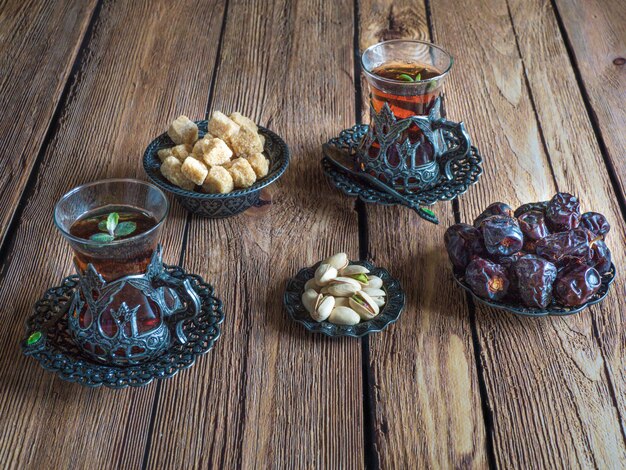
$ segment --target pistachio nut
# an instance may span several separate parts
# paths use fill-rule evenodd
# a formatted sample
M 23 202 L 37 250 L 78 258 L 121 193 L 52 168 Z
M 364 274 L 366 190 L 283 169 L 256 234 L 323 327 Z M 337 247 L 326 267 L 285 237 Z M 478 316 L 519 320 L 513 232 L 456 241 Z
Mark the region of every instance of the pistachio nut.
M 359 315 L 362 320 L 369 320 L 375 317 L 379 312 L 379 307 L 369 295 L 362 291 L 360 291 L 351 297 L 349 301 L 351 308 Z
M 363 266 L 357 265 L 350 265 L 345 268 L 339 272 L 339 275 L 343 277 L 348 277 L 357 281 L 363 286 L 367 285 L 368 281 L 369 281 L 368 276 L 369 270 Z
M 329 282 L 329 286 L 339 284 L 348 284 L 354 286 L 354 287 L 359 289 L 361 288 L 361 284 L 356 280 L 349 277 L 347 277 L 339 276 Z
M 323 261 L 323 264 L 328 264 L 334 267 L 335 269 L 340 270 L 348 266 L 349 262 L 348 257 L 346 253 L 341 252 L 333 255 Z
M 371 275 L 369 276 L 368 277 L 368 283 L 363 287 L 370 288 L 374 288 L 378 289 L 382 288 L 383 284 L 383 282 L 381 278 L 377 276 Z
M 315 310 L 311 313 L 311 317 L 317 322 L 321 322 L 327 319 L 330 315 L 335 306 L 335 298 L 331 296 L 324 296 L 317 304 Z
M 357 312 L 355 312 L 352 308 L 346 307 L 335 307 L 330 314 L 328 320 L 332 323 L 342 325 L 355 325 L 360 322 L 360 318 Z
M 332 280 L 336 278 L 338 274 L 338 270 L 334 267 L 326 263 L 320 264 L 315 273 L 314 279 L 318 286 L 323 286 L 327 284 Z
M 350 307 L 349 300 L 349 298 L 347 297 L 336 297 L 335 300 L 335 307 Z
M 360 265 L 354 264 L 352 264 L 340 270 L 340 275 L 343 276 L 348 276 L 348 277 L 352 276 L 356 274 L 368 274 L 370 271 L 365 267 Z
M 386 301 L 385 302 L 385 297 L 372 297 L 373 301 L 375 302 L 378 307 L 382 307 L 385 305 Z
M 372 298 L 377 297 L 385 297 L 387 293 L 383 290 L 379 288 L 373 288 L 367 287 L 362 290 Z
M 307 289 L 309 290 L 305 290 L 301 297 L 302 303 L 305 308 L 311 315 L 314 313 L 318 303 L 318 299 L 322 297 L 322 296 L 312 289 Z
M 320 289 L 320 286 L 318 286 L 316 280 L 315 282 L 315 278 L 312 278 L 306 282 L 304 286 L 304 289 L 305 291 L 311 289 L 317 291 L 321 290 Z
M 330 282 L 330 283 L 325 289 L 326 293 L 338 297 L 349 297 L 353 295 L 357 292 L 361 290 L 361 285 L 356 281 L 350 278 L 339 277 Z

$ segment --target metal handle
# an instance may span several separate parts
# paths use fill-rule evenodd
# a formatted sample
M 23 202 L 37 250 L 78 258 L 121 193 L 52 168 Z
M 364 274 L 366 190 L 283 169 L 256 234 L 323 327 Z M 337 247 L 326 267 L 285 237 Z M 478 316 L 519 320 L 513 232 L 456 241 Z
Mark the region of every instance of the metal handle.
M 175 323 L 175 329 L 177 340 L 182 344 L 187 343 L 187 338 L 183 330 L 184 321 L 192 318 L 196 318 L 201 312 L 201 302 L 199 297 L 192 287 L 189 279 L 180 280 L 170 275 L 164 272 L 154 279 L 154 287 L 169 287 L 175 289 L 175 292 L 183 297 L 184 303 L 184 307 L 178 309 L 168 313 L 164 313 L 165 319 L 170 323 Z
M 457 123 L 443 119 L 439 119 L 433 123 L 433 130 L 448 130 L 460 140 L 460 145 L 445 152 L 439 156 L 439 163 L 442 173 L 448 181 L 453 180 L 453 174 L 451 169 L 451 165 L 454 161 L 464 158 L 470 149 L 471 144 L 470 139 L 463 122 Z

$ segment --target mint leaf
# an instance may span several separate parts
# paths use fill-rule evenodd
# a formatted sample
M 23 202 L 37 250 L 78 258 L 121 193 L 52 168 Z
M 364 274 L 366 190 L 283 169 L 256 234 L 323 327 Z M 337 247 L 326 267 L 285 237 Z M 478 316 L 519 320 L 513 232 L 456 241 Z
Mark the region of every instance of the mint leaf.
M 93 234 L 90 238 L 90 240 L 98 242 L 105 243 L 110 242 L 114 240 L 113 236 L 107 233 L 95 233 L 97 234 Z
M 111 236 L 114 236 L 115 229 L 118 224 L 119 219 L 119 215 L 117 212 L 113 212 L 108 215 L 106 223 L 106 228 L 108 232 Z
M 414 82 L 413 78 L 407 74 L 403 74 L 405 73 L 398 75 L 398 78 L 402 80 L 410 82 Z
M 129 235 L 135 231 L 137 227 L 136 223 L 131 221 L 122 222 L 117 225 L 114 232 L 114 237 L 121 237 Z
M 107 220 L 103 220 L 98 223 L 98 229 L 103 232 L 107 232 Z

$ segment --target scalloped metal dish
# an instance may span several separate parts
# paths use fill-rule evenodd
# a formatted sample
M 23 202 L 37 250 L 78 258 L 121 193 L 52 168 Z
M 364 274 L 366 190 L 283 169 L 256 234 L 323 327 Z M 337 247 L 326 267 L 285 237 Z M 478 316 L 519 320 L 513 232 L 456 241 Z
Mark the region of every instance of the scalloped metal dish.
M 259 202 L 260 191 L 280 178 L 289 165 L 290 153 L 288 146 L 277 134 L 259 125 L 259 133 L 265 137 L 264 153 L 270 159 L 270 166 L 268 175 L 246 189 L 236 190 L 226 194 L 209 194 L 201 192 L 185 190 L 172 184 L 163 177 L 160 172 L 160 161 L 157 154 L 158 150 L 171 147 L 175 145 L 166 133 L 161 134 L 149 144 L 144 153 L 143 166 L 150 180 L 162 189 L 174 195 L 185 208 L 191 212 L 207 218 L 220 218 L 229 217 L 240 213 Z M 195 121 L 199 129 L 200 138 L 207 132 L 207 120 Z
M 439 201 L 452 200 L 466 192 L 470 186 L 476 183 L 482 173 L 482 158 L 478 152 L 477 148 L 472 146 L 465 158 L 452 164 L 453 180 L 449 181 L 443 180 L 431 189 L 415 193 L 405 193 L 406 197 L 422 206 L 430 206 Z M 375 203 L 385 205 L 394 205 L 398 204 L 394 197 L 382 192 L 375 188 L 337 169 L 325 156 L 322 160 L 323 171 L 332 183 L 347 196 L 358 197 L 367 203 Z M 351 128 L 343 130 L 338 137 L 332 139 L 327 143 L 352 155 L 355 154 L 363 136 L 367 133 L 368 125 L 356 125 Z
M 553 316 L 565 316 L 578 313 L 590 306 L 601 302 L 608 294 L 610 286 L 614 280 L 616 275 L 616 269 L 612 263 L 611 268 L 608 272 L 601 276 L 601 286 L 597 293 L 587 302 L 580 306 L 576 307 L 566 307 L 558 304 L 554 301 L 545 309 L 527 307 L 520 305 L 512 305 L 497 301 L 493 301 L 482 298 L 476 295 L 464 281 L 464 276 L 453 273 L 453 276 L 458 285 L 470 293 L 479 302 L 495 308 L 508 311 L 518 315 L 534 317 Z
M 333 337 L 341 337 L 345 336 L 356 337 L 361 337 L 384 330 L 388 326 L 398 320 L 404 308 L 405 302 L 405 295 L 398 280 L 392 277 L 385 269 L 376 267 L 367 261 L 353 261 L 349 263 L 364 266 L 373 274 L 380 277 L 383 281 L 383 288 L 387 294 L 387 302 L 379 313 L 374 319 L 354 325 L 336 325 L 327 321 L 317 322 L 312 319 L 302 304 L 301 297 L 304 290 L 304 284 L 314 276 L 315 271 L 320 263 L 308 268 L 301 269 L 296 276 L 288 281 L 284 297 L 284 304 L 292 320 L 302 325 L 311 332 L 320 333 Z
M 164 266 L 169 274 L 180 279 L 189 279 L 194 289 L 201 299 L 202 305 L 201 313 L 194 319 L 190 319 L 185 322 L 183 328 L 188 340 L 184 345 L 174 342 L 170 348 L 157 358 L 139 365 L 125 366 L 113 366 L 97 363 L 82 355 L 73 342 L 67 327 L 67 314 L 63 311 L 73 292 L 78 286 L 78 275 L 73 275 L 65 278 L 60 286 L 49 289 L 35 305 L 34 312 L 28 319 L 26 325 L 28 338 L 35 332 L 42 332 L 42 338 L 30 346 L 26 340 L 22 341 L 22 348 L 25 353 L 38 361 L 43 368 L 58 375 L 61 379 L 89 387 L 103 386 L 115 389 L 144 386 L 156 379 L 166 379 L 193 365 L 198 357 L 208 352 L 220 336 L 220 325 L 224 319 L 222 303 L 214 294 L 214 289 L 199 276 L 186 273 L 182 268 L 175 266 Z

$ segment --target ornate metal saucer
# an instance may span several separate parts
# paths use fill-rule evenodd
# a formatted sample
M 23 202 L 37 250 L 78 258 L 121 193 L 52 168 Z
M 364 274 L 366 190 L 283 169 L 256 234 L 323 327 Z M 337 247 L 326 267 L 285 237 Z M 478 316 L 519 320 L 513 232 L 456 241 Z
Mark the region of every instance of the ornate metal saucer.
M 403 195 L 417 206 L 430 206 L 439 201 L 451 200 L 466 192 L 470 186 L 476 183 L 482 172 L 482 159 L 476 147 L 472 146 L 463 158 L 456 159 L 450 163 L 451 180 L 441 177 L 438 183 L 429 189 L 414 193 L 407 192 Z M 324 172 L 331 182 L 347 196 L 358 197 L 366 203 L 374 203 L 386 205 L 395 205 L 400 203 L 397 198 L 370 185 L 340 170 L 327 157 L 323 157 L 322 164 Z M 341 132 L 339 136 L 329 140 L 328 145 L 336 148 L 356 158 L 358 148 L 364 136 L 368 135 L 369 125 L 356 125 Z M 454 134 L 444 129 L 442 133 L 447 146 L 452 147 L 459 145 Z
M 165 132 L 152 141 L 146 149 L 143 158 L 143 166 L 151 181 L 165 191 L 174 195 L 185 208 L 191 212 L 207 218 L 220 218 L 229 217 L 240 213 L 254 205 L 259 204 L 261 190 L 281 177 L 289 165 L 290 153 L 288 146 L 277 134 L 259 125 L 259 133 L 265 137 L 264 152 L 271 162 L 268 175 L 246 189 L 233 191 L 227 194 L 209 194 L 197 191 L 188 191 L 173 185 L 160 174 L 160 161 L 157 154 L 159 149 L 172 147 L 174 144 Z M 195 121 L 199 129 L 200 138 L 207 132 L 207 120 Z
M 341 337 L 345 336 L 356 337 L 361 337 L 384 330 L 387 326 L 398 321 L 405 304 L 405 295 L 398 280 L 392 277 L 385 269 L 377 267 L 366 261 L 350 261 L 351 264 L 356 264 L 367 267 L 372 274 L 380 277 L 383 281 L 383 288 L 387 294 L 387 302 L 375 318 L 355 325 L 336 325 L 327 321 L 317 322 L 312 319 L 304 307 L 301 300 L 305 283 L 313 277 L 320 262 L 312 267 L 301 269 L 294 278 L 289 279 L 284 296 L 284 304 L 292 320 L 303 325 L 308 330 L 315 333 L 320 333 L 333 337 Z
M 499 301 L 493 301 L 482 298 L 476 295 L 465 281 L 463 274 L 453 273 L 454 278 L 458 285 L 470 293 L 479 302 L 495 308 L 511 312 L 518 315 L 534 317 L 553 316 L 565 316 L 578 313 L 590 306 L 601 302 L 608 294 L 610 286 L 614 280 L 616 275 L 616 269 L 612 263 L 610 270 L 601 276 L 601 285 L 599 290 L 588 302 L 576 307 L 569 307 L 558 304 L 555 300 L 545 309 L 526 307 L 522 305 L 514 305 Z
M 65 278 L 60 286 L 49 289 L 35 305 L 34 312 L 28 319 L 26 325 L 27 335 L 21 344 L 24 354 L 31 356 L 39 362 L 44 369 L 55 373 L 64 380 L 89 387 L 105 386 L 111 388 L 118 389 L 130 386 L 137 387 L 147 385 L 155 379 L 166 379 L 193 365 L 197 357 L 209 351 L 220 336 L 220 325 L 224 318 L 222 303 L 214 294 L 214 289 L 199 276 L 187 273 L 180 267 L 163 265 L 167 274 L 190 285 L 199 298 L 201 307 L 200 312 L 196 317 L 183 321 L 180 328 L 187 340 L 185 344 L 175 342 L 159 356 L 137 365 L 116 366 L 99 363 L 85 355 L 76 345 L 69 330 L 67 313 L 75 293 L 79 288 L 79 275 L 73 275 Z

